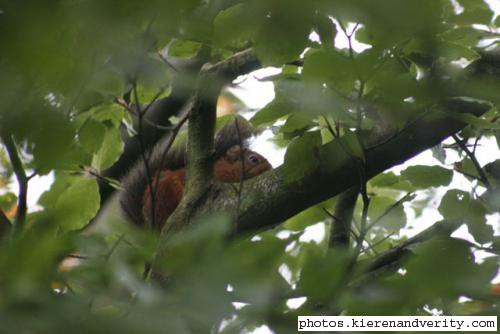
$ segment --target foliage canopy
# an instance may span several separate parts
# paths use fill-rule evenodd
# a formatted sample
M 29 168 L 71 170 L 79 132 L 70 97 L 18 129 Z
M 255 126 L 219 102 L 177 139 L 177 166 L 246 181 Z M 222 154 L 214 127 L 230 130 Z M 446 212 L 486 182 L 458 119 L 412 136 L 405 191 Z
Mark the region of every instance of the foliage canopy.
M 491 285 L 499 266 L 500 160 L 478 161 L 476 153 L 483 145 L 500 145 L 500 19 L 484 0 L 253 0 L 85 1 L 65 0 L 0 1 L 0 133 L 2 141 L 0 152 L 0 332 L 149 333 L 246 333 L 264 325 L 275 334 L 296 331 L 296 315 L 324 314 L 383 315 L 491 315 L 500 313 L 499 288 Z M 196 211 L 197 223 L 166 238 L 128 226 L 119 216 L 102 209 L 127 169 L 165 133 L 171 133 L 181 121 L 183 107 L 192 95 L 201 99 L 195 106 L 207 104 L 214 94 L 201 79 L 207 63 L 229 68 L 215 74 L 215 87 L 258 68 L 279 67 L 279 74 L 262 79 L 274 83 L 275 99 L 251 116 L 251 124 L 260 130 L 272 129 L 275 144 L 287 148 L 284 164 L 268 175 L 244 183 L 236 205 L 221 200 Z M 26 198 L 32 175 L 54 174 L 54 184 L 39 198 L 39 211 L 26 211 Z M 170 276 L 167 285 L 141 277 L 145 263 L 157 263 L 158 244 L 167 257 L 159 267 Z M 439 217 L 429 229 L 409 239 L 404 232 L 430 210 Z M 433 165 L 418 165 L 387 171 L 426 149 L 432 149 Z M 449 235 L 464 223 L 472 237 L 466 241 Z M 84 229 L 98 213 L 105 228 Z M 305 236 L 313 229 L 321 232 L 322 240 L 312 241 Z M 233 198 L 237 186 L 220 191 L 222 198 Z

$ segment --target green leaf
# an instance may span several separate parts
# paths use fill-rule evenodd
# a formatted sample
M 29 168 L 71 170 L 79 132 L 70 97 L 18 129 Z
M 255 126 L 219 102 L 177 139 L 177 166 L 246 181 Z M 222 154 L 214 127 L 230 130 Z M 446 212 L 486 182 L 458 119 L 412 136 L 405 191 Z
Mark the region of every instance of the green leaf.
M 92 109 L 91 114 L 93 119 L 101 122 L 110 121 L 115 128 L 119 127 L 121 122 L 126 114 L 125 110 L 120 106 L 116 104 L 103 104 Z
M 262 109 L 258 112 L 255 115 L 251 120 L 251 121 L 254 126 L 258 126 L 270 123 L 275 121 L 282 117 L 286 116 L 288 114 L 294 110 L 290 110 L 289 105 L 286 101 L 275 99 L 269 103 Z
M 443 42 L 440 46 L 442 47 L 441 54 L 445 58 L 450 61 L 457 60 L 464 58 L 469 61 L 477 60 L 481 56 L 477 52 L 472 49 L 467 47 L 460 44 L 449 42 Z
M 370 201 L 369 209 L 369 213 L 370 221 L 373 221 L 377 219 L 380 219 L 376 226 L 382 227 L 387 231 L 391 233 L 397 233 L 402 228 L 406 225 L 406 215 L 402 204 L 394 207 L 394 203 L 395 203 L 393 199 L 381 196 L 373 196 Z
M 466 157 L 460 161 L 455 163 L 454 165 L 455 169 L 462 173 L 463 173 L 463 175 L 469 179 L 475 178 L 479 178 L 479 175 L 475 166 L 471 159 L 468 157 Z
M 39 174 L 45 174 L 54 169 L 67 167 L 68 161 L 64 161 L 66 156 L 70 151 L 75 137 L 73 126 L 67 118 L 60 113 L 53 111 L 46 111 L 36 116 L 38 126 L 29 135 L 34 146 L 33 153 L 34 157 L 33 162 L 33 166 Z
M 306 89 L 306 88 L 302 82 L 296 79 L 286 78 L 288 79 L 281 80 L 275 83 L 275 98 L 256 114 L 250 121 L 256 126 L 273 122 L 282 117 L 295 112 L 299 113 L 305 110 L 304 106 L 303 95 Z
M 320 50 L 309 55 L 305 58 L 304 63 L 303 77 L 305 82 L 320 83 L 326 83 L 330 88 L 338 90 L 345 94 L 349 94 L 354 88 L 354 83 L 357 78 L 355 66 L 353 60 L 348 56 L 337 51 L 331 50 L 326 51 Z
M 84 148 L 85 148 L 87 152 L 91 153 L 95 152 L 102 146 L 104 137 L 106 133 L 106 127 L 100 122 L 95 121 L 90 118 L 82 127 L 79 131 L 78 138 L 79 136 L 79 141 Z
M 258 23 L 257 17 L 258 13 L 248 14 L 254 10 L 247 4 L 241 3 L 221 11 L 214 20 L 214 33 L 217 43 L 224 47 L 230 46 L 231 47 L 243 47 L 254 35 L 257 28 L 255 23 Z
M 334 44 L 334 40 L 337 33 L 337 29 L 335 24 L 331 20 L 328 16 L 321 13 L 317 13 L 314 19 L 314 23 L 315 29 L 319 36 L 322 46 L 326 48 L 333 48 Z
M 342 278 L 345 273 L 345 269 L 348 264 L 349 258 L 346 253 L 340 252 L 328 252 L 325 254 L 323 249 L 312 243 L 304 244 L 302 253 L 304 257 L 304 264 L 297 287 L 298 291 L 308 296 L 313 303 L 324 302 L 328 302 L 333 295 L 342 287 Z
M 100 199 L 98 187 L 96 179 L 77 176 L 68 176 L 64 174 L 57 174 L 56 178 L 49 191 L 45 192 L 40 198 L 39 203 L 47 209 L 42 213 L 58 228 L 62 228 L 65 232 L 82 228 L 96 214 L 100 204 Z
M 450 18 L 450 21 L 459 25 L 464 25 L 481 24 L 488 25 L 491 23 L 494 14 L 492 10 L 484 1 L 480 0 L 457 0 L 459 4 L 463 7 L 464 11 L 460 14 L 455 17 Z
M 280 131 L 284 133 L 291 133 L 296 132 L 300 130 L 305 130 L 313 126 L 312 117 L 305 112 L 297 112 L 299 113 L 294 113 L 289 116 L 285 124 L 281 127 Z
M 285 154 L 284 175 L 285 182 L 288 183 L 298 180 L 312 171 L 319 166 L 319 161 L 316 155 L 316 151 L 319 145 L 321 145 L 321 137 L 319 131 L 307 132 L 302 136 L 295 139 L 291 142 Z
M 96 180 L 94 179 L 79 179 L 67 188 L 61 195 L 55 205 L 60 222 L 65 230 L 73 230 L 82 228 L 89 220 L 95 216 L 99 207 L 99 192 Z
M 315 205 L 303 211 L 291 218 L 286 221 L 284 227 L 293 231 L 303 231 L 307 227 L 322 221 L 330 217 L 326 213 L 324 209 L 327 208 L 334 208 L 335 201 L 331 199 Z
M 104 69 L 96 72 L 92 75 L 89 83 L 87 87 L 100 94 L 107 96 L 113 97 L 117 97 L 121 96 L 124 92 L 125 88 L 123 76 L 113 70 L 108 69 Z
M 438 210 L 445 219 L 450 220 L 454 220 L 462 218 L 467 214 L 469 207 L 470 203 L 470 199 L 469 194 L 463 191 L 453 189 L 448 191 L 443 197 L 439 206 Z
M 494 277 L 497 265 L 496 266 L 491 263 L 480 265 L 474 263 L 469 244 L 465 241 L 459 239 L 447 238 L 445 239 L 437 239 L 425 242 L 419 245 L 415 248 L 416 256 L 412 257 L 406 267 L 407 271 L 406 275 L 402 278 L 404 286 L 408 289 L 413 289 L 412 297 L 416 305 L 430 300 L 436 298 L 442 298 L 453 297 L 457 298 L 461 295 L 480 294 L 486 292 L 489 286 L 490 280 Z
M 486 221 L 487 221 L 485 216 L 488 212 L 483 203 L 483 202 L 476 200 L 472 200 L 470 203 L 467 215 L 465 219 L 469 231 L 477 242 L 483 244 L 493 241 L 494 235 L 494 231 L 492 226 L 487 224 Z
M 5 211 L 9 210 L 16 204 L 17 198 L 16 194 L 15 194 L 11 192 L 7 192 L 7 193 L 0 195 L 0 210 Z M 0 187 L 1 190 L 4 187 Z
M 431 187 L 436 187 L 449 185 L 452 179 L 453 173 L 451 170 L 446 169 L 439 166 L 410 166 L 401 172 L 401 177 L 407 180 L 415 187 L 421 189 L 425 189 Z
M 400 182 L 400 177 L 393 172 L 387 172 L 378 175 L 371 179 L 370 182 L 371 186 L 376 187 L 389 187 Z
M 112 166 L 114 162 L 118 159 L 121 153 L 123 152 L 124 144 L 122 140 L 120 132 L 118 129 L 112 128 L 107 131 L 103 138 L 102 144 L 97 152 L 93 156 L 92 162 L 92 166 L 98 170 L 102 170 Z
M 432 153 L 433 157 L 443 164 L 447 163 L 446 162 L 446 151 L 443 146 L 442 143 L 431 148 Z
M 195 56 L 201 48 L 202 44 L 198 42 L 186 40 L 175 40 L 168 46 L 168 54 L 173 57 L 180 58 L 191 58 Z
M 306 3 L 294 1 L 287 4 L 287 10 L 283 12 L 282 8 L 270 6 L 264 9 L 263 14 L 266 16 L 261 17 L 260 27 L 254 37 L 254 48 L 257 55 L 264 65 L 281 65 L 299 59 L 300 54 L 304 51 L 308 43 L 308 36 L 312 27 L 312 10 Z
M 454 28 L 447 31 L 443 34 L 443 38 L 451 42 L 459 44 L 466 46 L 475 47 L 481 39 L 485 37 L 485 32 L 474 28 L 470 27 L 459 26 Z
M 359 138 L 355 133 L 348 130 L 345 130 L 346 134 L 341 137 L 339 141 L 343 148 L 350 157 L 352 158 L 354 157 L 360 159 L 361 161 L 365 161 L 364 150 L 359 140 Z

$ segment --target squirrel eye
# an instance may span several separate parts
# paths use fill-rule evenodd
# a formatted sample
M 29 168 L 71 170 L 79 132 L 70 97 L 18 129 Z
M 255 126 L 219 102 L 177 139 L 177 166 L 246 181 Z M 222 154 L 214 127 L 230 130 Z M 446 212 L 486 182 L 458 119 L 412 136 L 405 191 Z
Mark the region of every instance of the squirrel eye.
M 249 162 L 254 163 L 252 164 L 257 164 L 259 161 L 258 157 L 255 155 L 250 155 L 248 158 Z

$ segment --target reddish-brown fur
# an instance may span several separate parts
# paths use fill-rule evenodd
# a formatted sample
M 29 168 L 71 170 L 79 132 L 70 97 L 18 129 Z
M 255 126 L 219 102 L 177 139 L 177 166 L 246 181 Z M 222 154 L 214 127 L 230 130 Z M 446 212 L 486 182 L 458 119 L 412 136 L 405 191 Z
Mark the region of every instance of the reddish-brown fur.
M 272 168 L 268 161 L 260 155 L 250 150 L 245 149 L 241 150 L 240 146 L 233 146 L 220 158 L 214 164 L 214 175 L 217 180 L 221 182 L 239 182 L 241 178 L 246 179 L 256 176 Z M 179 204 L 182 198 L 185 181 L 185 168 L 175 170 L 164 170 L 160 172 L 159 181 L 154 176 L 150 184 L 154 187 L 158 184 L 157 190 L 155 196 L 155 215 L 153 228 L 160 230 L 168 218 Z M 145 221 L 150 222 L 152 217 L 152 206 L 150 186 L 148 185 L 145 190 L 143 196 L 143 214 Z

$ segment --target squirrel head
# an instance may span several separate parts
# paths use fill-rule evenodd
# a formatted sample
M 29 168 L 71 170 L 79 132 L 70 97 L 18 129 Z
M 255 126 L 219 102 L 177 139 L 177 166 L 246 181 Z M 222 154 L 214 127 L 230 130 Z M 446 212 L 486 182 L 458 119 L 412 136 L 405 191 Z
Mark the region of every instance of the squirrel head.
M 262 156 L 255 152 L 237 145 L 230 147 L 223 156 L 216 160 L 214 164 L 214 174 L 217 180 L 224 182 L 239 182 L 242 175 L 244 180 L 258 175 L 264 172 L 272 169 L 272 167 L 268 161 Z

